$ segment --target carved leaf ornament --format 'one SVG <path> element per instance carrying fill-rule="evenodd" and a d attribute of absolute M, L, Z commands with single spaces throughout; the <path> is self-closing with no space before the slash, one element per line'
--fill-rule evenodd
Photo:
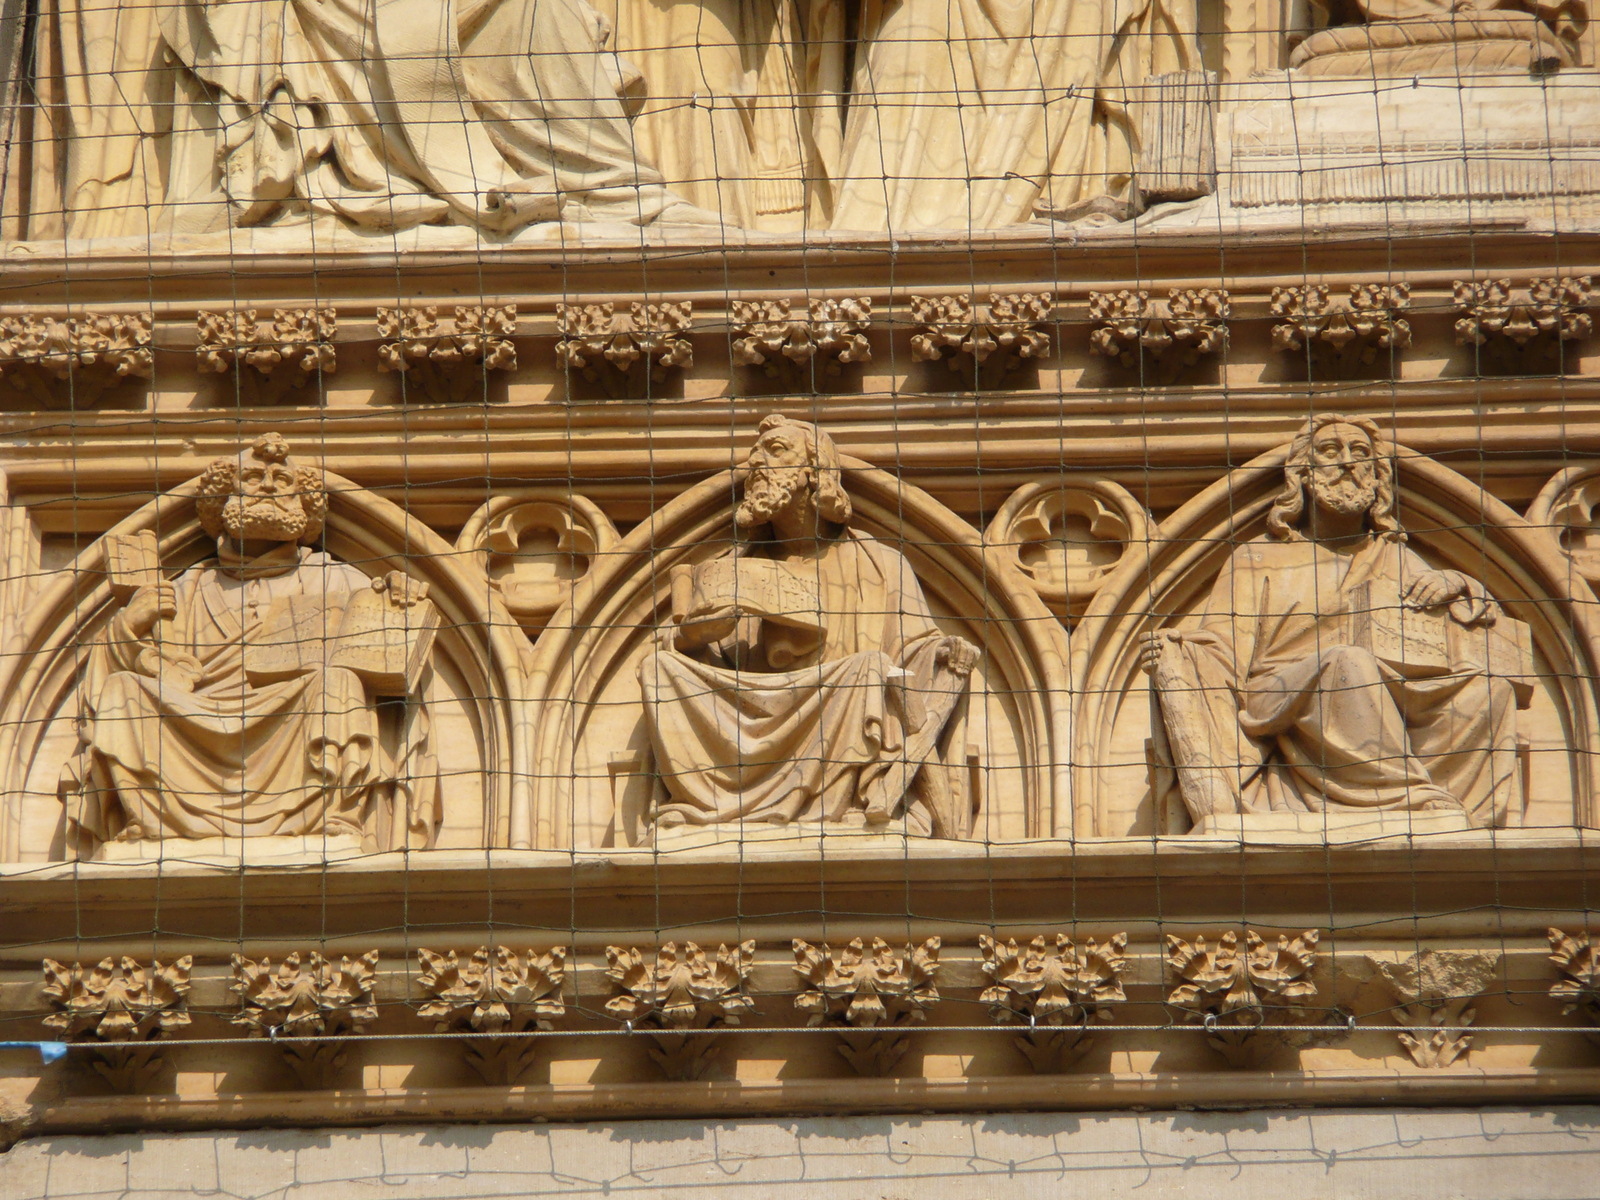
<path fill-rule="evenodd" d="M 783 358 L 800 365 L 820 355 L 830 373 L 839 372 L 839 364 L 870 361 L 872 355 L 865 333 L 871 322 L 871 301 L 868 297 L 837 299 L 820 298 L 809 300 L 806 316 L 794 316 L 790 299 L 733 301 L 731 314 L 734 337 L 731 348 L 733 360 L 740 365 L 763 367 L 769 376 L 777 375 Z"/>
<path fill-rule="evenodd" d="M 1208 948 L 1203 936 L 1190 943 L 1172 934 L 1167 937 L 1167 963 L 1181 982 L 1168 995 L 1168 1003 L 1197 1015 L 1240 1023 L 1261 1024 L 1267 1005 L 1284 1006 L 1315 995 L 1318 988 L 1310 978 L 1320 933 L 1311 929 L 1292 939 L 1280 934 L 1275 947 L 1267 944 L 1257 933 L 1246 930 L 1246 951 L 1239 953 L 1237 932 L 1225 932 L 1215 949 Z"/>
<path fill-rule="evenodd" d="M 1110 1005 L 1127 1000 L 1120 980 L 1127 964 L 1122 952 L 1126 949 L 1126 934 L 1116 934 L 1102 946 L 1090 937 L 1081 953 L 1064 933 L 1056 936 L 1053 950 L 1042 934 L 1020 948 L 1014 938 L 1002 943 L 985 935 L 978 940 L 984 959 L 982 969 L 995 983 L 979 996 L 997 1022 L 1022 1018 L 1041 1025 L 1082 1024 L 1092 1016 L 1105 1020 L 1111 1019 Z"/>
<path fill-rule="evenodd" d="M 693 305 L 692 301 L 651 303 L 633 302 L 627 315 L 618 314 L 613 303 L 556 306 L 556 323 L 560 338 L 556 347 L 557 361 L 591 379 L 599 377 L 596 368 L 604 361 L 623 374 L 642 358 L 651 364 L 651 376 L 660 382 L 670 369 L 687 369 L 693 366 L 693 348 L 686 336 L 693 324 Z"/>
<path fill-rule="evenodd" d="M 292 952 L 274 969 L 268 957 L 258 961 L 236 954 L 232 957 L 233 975 L 230 987 L 241 999 L 244 1009 L 230 1020 L 259 1036 L 277 1030 L 294 1037 L 313 1037 L 350 1031 L 360 1032 L 379 1016 L 373 992 L 380 952 L 373 950 L 355 960 L 344 956 L 337 965 L 313 950 L 303 962 L 299 952 Z"/>
<path fill-rule="evenodd" d="M 1221 353 L 1228 344 L 1227 320 L 1232 311 L 1228 293 L 1223 289 L 1175 289 L 1170 289 L 1166 298 L 1152 298 L 1149 290 L 1122 290 L 1110 293 L 1090 292 L 1090 319 L 1098 323 L 1089 336 L 1092 354 L 1119 360 L 1124 367 L 1135 367 L 1142 351 L 1157 360 L 1175 349 L 1186 364 L 1192 365 L 1199 357 Z"/>
<path fill-rule="evenodd" d="M 155 1038 L 192 1023 L 187 1008 L 193 956 L 184 955 L 168 966 L 154 960 L 148 969 L 129 957 L 105 959 L 86 971 L 78 962 L 69 966 L 48 958 L 43 961 L 44 983 L 42 992 L 59 1011 L 42 1019 L 47 1027 L 61 1031 L 68 1040 L 96 1040 L 118 1044 Z"/>
<path fill-rule="evenodd" d="M 659 947 L 653 964 L 636 948 L 606 947 L 607 975 L 622 993 L 608 1001 L 605 1008 L 615 1017 L 636 1024 L 649 1020 L 671 1029 L 707 1028 L 714 1023 L 738 1024 L 738 1016 L 753 1011 L 754 1002 L 744 989 L 754 967 L 754 941 L 745 941 L 732 949 L 720 944 L 714 957 L 692 942 L 669 942 Z"/>
<path fill-rule="evenodd" d="M 1041 326 L 1050 320 L 1056 300 L 1052 293 L 990 294 L 981 305 L 970 296 L 911 297 L 910 316 L 916 328 L 910 341 L 914 361 L 937 361 L 945 358 L 952 370 L 963 370 L 962 359 L 981 364 L 999 352 L 1005 367 L 1013 366 L 1021 360 L 1046 357 L 1050 348 L 1050 336 Z"/>
<path fill-rule="evenodd" d="M 800 939 L 794 940 L 795 970 L 804 985 L 794 1002 L 796 1008 L 808 1014 L 810 1026 L 832 1019 L 865 1029 L 902 1015 L 911 1020 L 925 1020 L 926 1010 L 941 1000 L 935 984 L 941 940 L 933 936 L 919 946 L 906 946 L 903 954 L 897 954 L 883 939 L 873 938 L 869 952 L 861 938 L 852 939 L 837 955 L 826 945 L 819 947 Z"/>
<path fill-rule="evenodd" d="M 1564 1015 L 1580 1014 L 1592 1025 L 1600 1026 L 1600 954 L 1586 931 L 1572 937 L 1556 928 L 1552 928 L 1547 932 L 1551 950 L 1550 959 L 1563 978 L 1550 988 L 1550 995 L 1562 1003 Z"/>
<path fill-rule="evenodd" d="M 488 1034 L 535 1027 L 550 1030 L 553 1021 L 566 1013 L 561 991 L 565 980 L 566 947 L 558 946 L 541 955 L 530 950 L 519 956 L 504 946 L 480 947 L 464 961 L 453 950 L 443 955 L 422 948 L 417 952 L 422 969 L 418 982 L 436 998 L 420 1006 L 417 1015 L 434 1021 L 437 1032 L 469 1030 Z"/>

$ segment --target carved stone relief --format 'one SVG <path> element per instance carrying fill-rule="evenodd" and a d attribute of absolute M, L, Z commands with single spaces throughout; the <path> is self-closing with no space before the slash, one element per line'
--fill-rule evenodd
<path fill-rule="evenodd" d="M 1386 1014 L 1388 1023 L 1411 1027 L 1395 1036 L 1416 1066 L 1427 1069 L 1444 1069 L 1464 1058 L 1474 1042 L 1471 1034 L 1464 1031 L 1476 1018 L 1475 1002 L 1503 976 L 1501 952 L 1428 948 L 1404 957 L 1365 956 L 1363 960 L 1342 963 L 1344 971 L 1358 980 L 1373 980 L 1394 1007 Z"/>
<path fill-rule="evenodd" d="M 1167 964 L 1177 983 L 1167 995 L 1167 1005 L 1179 1011 L 1184 1020 L 1205 1025 L 1207 1043 L 1235 1067 L 1250 1065 L 1285 1042 L 1284 1031 L 1315 1016 L 1306 1005 L 1319 991 L 1312 977 L 1320 933 L 1310 929 L 1293 938 L 1280 934 L 1274 947 L 1252 930 L 1245 930 L 1246 947 L 1239 951 L 1237 931 L 1224 932 L 1214 948 L 1208 948 L 1203 935 L 1190 942 L 1171 934 L 1166 938 Z"/>
<path fill-rule="evenodd" d="M 1051 336 L 1045 327 L 1054 313 L 1055 297 L 1050 293 L 991 294 L 981 302 L 971 295 L 911 296 L 909 313 L 913 326 L 911 349 L 913 361 L 945 361 L 951 370 L 993 383 L 1029 360 L 1043 359 L 1051 353 Z"/>
<path fill-rule="evenodd" d="M 1590 276 L 1529 279 L 1518 283 L 1508 278 L 1474 282 L 1456 281 L 1453 286 L 1455 304 L 1465 315 L 1455 322 L 1456 344 L 1482 346 L 1484 358 L 1518 370 L 1545 364 L 1562 364 L 1562 343 L 1587 339 L 1592 335 L 1593 323 L 1588 311 L 1593 302 Z"/>
<path fill-rule="evenodd" d="M 1535 674 L 1529 626 L 1505 614 L 1481 583 L 1460 572 L 1432 569 L 1403 544 L 1394 504 L 1393 467 L 1372 421 L 1324 414 L 1309 421 L 1284 461 L 1284 485 L 1266 518 L 1267 533 L 1240 546 L 1218 577 L 1198 630 L 1147 633 L 1143 658 L 1163 718 L 1155 730 L 1157 760 L 1173 767 L 1184 803 L 1201 833 L 1235 827 L 1238 814 L 1314 813 L 1327 822 L 1390 810 L 1453 815 L 1460 826 L 1502 827 L 1524 804 L 1516 712 L 1531 703 Z M 1319 698 L 1311 708 L 1296 702 L 1307 695 Z"/>
<path fill-rule="evenodd" d="M 483 398 L 489 371 L 511 372 L 517 368 L 518 362 L 514 340 L 517 324 L 516 304 L 497 306 L 456 306 L 448 328 L 439 323 L 437 306 L 396 308 L 379 307 L 376 314 L 380 371 L 401 373 L 404 379 L 403 392 L 407 399 L 460 403 Z"/>
<path fill-rule="evenodd" d="M 1271 329 L 1273 348 L 1303 357 L 1309 353 L 1313 365 L 1328 368 L 1385 365 L 1391 356 L 1411 346 L 1411 325 L 1399 315 L 1411 306 L 1408 284 L 1350 284 L 1347 296 L 1338 295 L 1327 285 L 1274 287 L 1271 304 L 1272 316 L 1283 319 Z"/>
<path fill-rule="evenodd" d="M 1317 464 L 1314 435 L 1342 423 L 1329 413 L 1291 441 L 1241 468 L 1162 520 L 1161 535 L 1107 575 L 1072 632 L 1079 770 L 1074 774 L 1075 827 L 1082 835 L 1192 831 L 1270 843 L 1444 833 L 1473 826 L 1566 825 L 1593 821 L 1586 758 L 1600 724 L 1590 673 L 1596 650 L 1593 592 L 1551 535 L 1582 516 L 1578 497 L 1593 469 L 1577 467 L 1551 481 L 1524 519 L 1462 474 L 1365 430 L 1329 434 L 1329 454 L 1351 461 Z M 1381 653 L 1404 665 L 1404 689 L 1447 675 L 1465 689 L 1483 688 L 1487 700 L 1472 706 L 1479 733 L 1439 709 L 1409 708 L 1405 732 L 1383 754 L 1359 749 L 1396 718 L 1377 693 L 1346 685 L 1333 705 L 1316 704 L 1304 719 L 1274 720 L 1273 689 L 1300 669 L 1295 695 L 1320 695 L 1316 674 L 1364 661 Z M 1337 561 L 1340 582 L 1318 569 L 1315 586 L 1299 582 L 1297 561 L 1324 560 L 1328 507 L 1352 507 L 1370 491 L 1372 504 Z M 1428 578 L 1448 584 L 1454 598 L 1420 605 L 1401 596 Z M 1373 713 L 1335 733 L 1340 708 L 1364 695 L 1380 701 Z M 1450 734 L 1437 744 L 1449 763 L 1474 765 L 1466 774 L 1434 773 L 1429 729 Z M 1241 653 L 1224 676 L 1203 675 L 1229 696 L 1199 683 L 1207 655 Z M 1316 653 L 1292 640 L 1300 620 L 1318 628 Z M 1417 636 L 1435 632 L 1433 662 L 1459 666 L 1427 668 Z M 1363 766 L 1353 775 L 1337 762 L 1337 745 Z M 1418 773 L 1402 786 L 1388 765 Z M 1395 641 L 1378 630 L 1385 622 L 1399 625 Z M 1316 500 L 1317 488 L 1349 494 Z M 1441 790 L 1462 806 L 1446 805 L 1431 789 Z M 1581 551 L 1580 529 L 1567 540 Z"/>
<path fill-rule="evenodd" d="M 1091 353 L 1116 360 L 1125 368 L 1138 368 L 1142 358 L 1148 358 L 1158 382 L 1171 382 L 1185 366 L 1194 366 L 1203 357 L 1217 357 L 1226 353 L 1231 302 L 1226 289 L 1185 289 L 1173 288 L 1165 299 L 1153 298 L 1148 290 L 1090 293 L 1090 319 L 1095 323 L 1090 335 Z"/>
<path fill-rule="evenodd" d="M 911 1040 L 903 1031 L 907 1026 L 927 1021 L 927 1012 L 941 1001 L 935 980 L 939 967 L 940 938 L 934 937 L 897 953 L 884 939 L 873 937 L 870 948 L 858 937 L 839 950 L 794 939 L 795 969 L 803 986 L 794 999 L 794 1007 L 807 1015 L 808 1024 L 841 1026 L 839 1053 L 862 1076 L 886 1076 L 907 1052 Z"/>
<path fill-rule="evenodd" d="M 1582 931 L 1570 936 L 1552 926 L 1547 935 L 1551 950 L 1550 959 L 1561 977 L 1549 990 L 1551 996 L 1562 1004 L 1562 1015 L 1579 1015 L 1591 1029 L 1590 1039 L 1600 1044 L 1600 956 L 1589 932 Z"/>
<path fill-rule="evenodd" d="M 198 312 L 197 316 L 197 370 L 202 374 L 225 375 L 234 371 L 240 404 L 273 403 L 323 375 L 334 374 L 338 362 L 334 342 L 337 330 L 337 310 L 329 306 L 305 309 L 275 309 L 270 322 L 258 318 L 257 309 Z"/>
<path fill-rule="evenodd" d="M 510 612 L 531 634 L 542 628 L 552 613 L 569 598 L 572 587 L 592 569 L 595 557 L 610 554 L 620 539 L 615 526 L 599 507 L 581 495 L 564 490 L 544 489 L 494 497 L 471 516 L 457 538 L 456 549 L 473 561 Z"/>
<path fill-rule="evenodd" d="M 96 405 L 108 390 L 131 380 L 147 380 L 152 376 L 151 319 L 148 313 L 111 312 L 61 318 L 31 314 L 0 317 L 0 378 L 32 402 L 27 407 L 87 409 Z"/>
<path fill-rule="evenodd" d="M 531 949 L 520 956 L 502 945 L 480 947 L 468 958 L 459 958 L 454 950 L 441 955 L 419 947 L 419 983 L 432 998 L 417 1008 L 418 1016 L 434 1022 L 434 1031 L 482 1035 L 514 1034 L 533 1029 L 549 1029 L 566 1011 L 563 993 L 567 948 L 559 945 L 540 955 Z M 489 1085 L 515 1085 L 534 1063 L 537 1047 L 535 1038 L 471 1036 L 461 1039 L 464 1061 Z"/>
<path fill-rule="evenodd" d="M 872 304 L 869 297 L 851 298 L 812 298 L 804 316 L 793 315 L 791 300 L 732 301 L 731 313 L 733 339 L 731 351 L 735 364 L 760 368 L 769 378 L 778 378 L 789 366 L 791 375 L 817 358 L 823 374 L 839 375 L 843 365 L 871 361 L 872 356 L 866 333 L 871 326 Z"/>
<path fill-rule="evenodd" d="M 1106 480 L 1064 480 L 1060 483 L 1029 483 L 1015 491 L 996 513 L 984 535 L 985 542 L 1030 581 L 1042 600 L 1055 612 L 1063 617 L 1080 615 L 1107 576 L 1154 535 L 1145 507 L 1121 485 Z"/>
<path fill-rule="evenodd" d="M 557 362 L 614 395 L 621 397 L 640 382 L 636 376 L 643 372 L 656 384 L 664 382 L 671 372 L 686 370 L 694 366 L 693 347 L 687 336 L 693 325 L 693 301 L 631 302 L 628 313 L 617 313 L 614 303 L 567 305 L 556 305 L 556 325 L 560 336 L 556 346 Z"/>
<path fill-rule="evenodd" d="M 120 1093 L 146 1091 L 165 1063 L 152 1043 L 191 1023 L 188 1005 L 192 956 L 185 955 L 166 966 L 156 959 L 147 967 L 131 957 L 107 958 L 87 969 L 75 962 L 69 965 L 45 958 L 43 994 L 57 1011 L 42 1019 L 45 1027 L 58 1031 L 64 1040 L 96 1043 L 92 1068 Z"/>
<path fill-rule="evenodd" d="M 1127 1000 L 1121 981 L 1128 964 L 1123 955 L 1128 939 L 1124 932 L 1108 938 L 1103 946 L 1090 937 L 1081 952 L 1065 933 L 1057 935 L 1053 950 L 1041 934 L 1021 948 L 1014 938 L 1003 942 L 987 936 L 979 937 L 983 971 L 994 983 L 979 996 L 997 1023 L 1026 1022 L 1030 1029 L 1014 1042 L 1036 1073 L 1062 1072 L 1082 1057 L 1092 1044 L 1091 1020 L 1109 1022 L 1113 1017 L 1112 1007 Z"/>
<path fill-rule="evenodd" d="M 630 1029 L 648 1025 L 663 1031 L 652 1034 L 657 1045 L 649 1055 L 670 1080 L 700 1079 L 718 1050 L 715 1037 L 705 1031 L 724 1025 L 739 1026 L 741 1016 L 754 1012 L 754 1002 L 747 989 L 754 966 L 754 941 L 747 941 L 732 948 L 720 944 L 714 956 L 693 942 L 668 942 L 658 948 L 653 965 L 638 947 L 606 947 L 607 974 L 620 993 L 605 1003 L 607 1012 L 626 1022 Z"/>
<path fill-rule="evenodd" d="M 1343 4 L 1328 0 L 1316 0 L 1311 9 L 1319 16 L 1317 32 L 1292 34 L 1289 65 L 1308 76 L 1356 76 L 1382 79 L 1415 76 L 1456 76 L 1486 73 L 1545 74 L 1581 63 L 1581 35 L 1587 23 L 1587 5 L 1581 0 L 1548 5 L 1519 0 L 1501 5 L 1470 3 L 1452 6 L 1435 0 L 1401 7 L 1359 0 Z"/>
<path fill-rule="evenodd" d="M 656 768 L 671 798 L 653 816 L 658 847 L 695 828 L 727 826 L 750 838 L 800 823 L 961 839 L 971 831 L 976 805 L 966 761 L 966 699 L 979 650 L 968 641 L 940 633 L 913 573 L 897 551 L 852 526 L 852 503 L 842 487 L 839 456 L 829 436 L 813 425 L 774 415 L 764 420 L 749 458 L 734 519 L 749 541 L 693 568 L 671 569 L 671 609 L 656 646 L 637 669 Z M 786 718 L 777 739 L 766 733 L 780 716 Z M 753 762 L 746 747 L 763 747 Z"/>
<path fill-rule="evenodd" d="M 239 454 L 212 462 L 197 484 L 199 519 L 217 552 L 170 580 L 162 568 L 155 535 L 108 535 L 105 550 L 110 588 L 124 603 L 87 656 L 79 752 L 64 767 L 60 784 L 72 842 L 83 856 L 159 857 L 164 840 L 214 845 L 272 837 L 315 838 L 328 847 L 430 845 L 439 824 L 437 773 L 422 696 L 439 614 L 424 585 L 395 570 L 377 580 L 311 546 L 322 532 L 328 503 L 321 472 L 294 458 L 282 437 L 269 433 Z M 376 707 L 381 697 L 404 698 L 400 722 L 386 741 Z M 219 722 L 237 722 L 244 736 L 219 734 Z"/>
<path fill-rule="evenodd" d="M 308 1042 L 280 1042 L 284 1058 L 305 1088 L 329 1088 L 347 1063 L 348 1047 L 341 1036 L 361 1032 L 379 1017 L 374 992 L 380 955 L 375 949 L 354 960 L 346 956 L 336 964 L 317 952 L 290 952 L 275 969 L 268 957 L 257 961 L 238 954 L 233 955 L 231 989 L 240 997 L 241 1011 L 229 1019 L 255 1036 L 316 1039 Z"/>

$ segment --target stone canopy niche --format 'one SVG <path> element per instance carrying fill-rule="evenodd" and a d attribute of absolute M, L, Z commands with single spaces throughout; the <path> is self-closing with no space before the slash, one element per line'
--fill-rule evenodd
<path fill-rule="evenodd" d="M 125 860 L 221 856 L 252 861 L 484 844 L 509 811 L 510 707 L 522 686 L 511 618 L 441 538 L 386 500 L 293 456 L 284 439 L 269 433 L 119 523 L 40 587 L 12 638 L 4 669 L 5 860 L 87 857 Z"/>
<path fill-rule="evenodd" d="M 769 416 L 745 465 L 698 484 L 626 536 L 551 618 L 536 647 L 532 667 L 532 807 L 512 817 L 512 847 L 656 846 L 659 850 L 725 841 L 812 845 L 827 836 L 1010 840 L 1051 835 L 1065 811 L 1065 640 L 1062 628 L 1021 573 L 985 550 L 975 530 L 926 494 L 835 450 L 826 434 L 803 422 Z M 792 557 L 772 542 L 782 517 L 759 519 L 774 503 L 794 504 L 796 494 L 822 514 L 825 534 Z"/>
<path fill-rule="evenodd" d="M 1372 421 L 1327 415 L 1310 422 L 1295 441 L 1232 473 L 1174 512 L 1144 549 L 1107 578 L 1072 636 L 1076 693 L 1074 799 L 1079 833 L 1103 836 L 1158 833 L 1330 837 L 1514 827 L 1593 825 L 1598 818 L 1589 801 L 1597 730 L 1592 593 L 1553 539 L 1448 467 L 1388 442 Z M 1336 537 L 1337 520 L 1318 517 L 1328 488 L 1362 490 L 1364 478 L 1376 489 L 1353 530 Z"/>

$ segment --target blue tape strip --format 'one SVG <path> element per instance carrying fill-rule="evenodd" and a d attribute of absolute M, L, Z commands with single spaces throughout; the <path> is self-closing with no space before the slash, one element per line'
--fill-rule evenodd
<path fill-rule="evenodd" d="M 7 1049 L 35 1049 L 39 1052 L 42 1062 L 46 1064 L 52 1063 L 64 1057 L 68 1050 L 68 1044 L 61 1042 L 46 1042 L 2 1041 L 0 1045 L 0 1050 Z"/>

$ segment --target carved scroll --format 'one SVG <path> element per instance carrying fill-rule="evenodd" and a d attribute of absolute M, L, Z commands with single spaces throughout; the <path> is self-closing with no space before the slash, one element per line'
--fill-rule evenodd
<path fill-rule="evenodd" d="M 860 937 L 852 940 L 839 952 L 795 938 L 793 945 L 796 961 L 794 969 L 802 980 L 802 990 L 794 999 L 795 1008 L 808 1015 L 808 1025 L 830 1024 L 874 1032 L 866 1034 L 841 1033 L 840 1053 L 860 1075 L 885 1076 L 909 1049 L 909 1038 L 899 1030 L 926 1020 L 927 1011 L 941 1000 L 935 982 L 942 939 L 933 936 L 919 946 L 908 945 L 898 954 L 881 938 L 873 938 L 869 953 Z"/>
<path fill-rule="evenodd" d="M 33 406 L 47 409 L 93 407 L 108 389 L 127 381 L 152 377 L 151 318 L 147 313 L 120 312 L 91 314 L 61 319 L 33 314 L 0 317 L 0 377 Z"/>
<path fill-rule="evenodd" d="M 328 1088 L 347 1062 L 347 1045 L 342 1036 L 361 1032 L 379 1016 L 374 994 L 380 952 L 373 950 L 355 960 L 344 956 L 337 965 L 313 950 L 303 961 L 300 952 L 292 952 L 274 969 L 270 959 L 253 960 L 238 954 L 233 955 L 230 989 L 240 996 L 242 1009 L 230 1022 L 246 1028 L 252 1036 L 315 1038 L 315 1042 L 283 1042 L 281 1046 L 285 1060 L 306 1088 Z"/>
<path fill-rule="evenodd" d="M 417 1008 L 419 1017 L 432 1020 L 436 1031 L 481 1034 L 521 1033 L 533 1029 L 551 1029 L 553 1021 L 566 1013 L 562 996 L 567 948 L 559 945 L 540 955 L 530 949 L 520 956 L 503 946 L 481 946 L 464 961 L 453 950 L 443 955 L 419 948 L 418 957 L 422 970 L 417 980 L 434 998 Z M 514 1085 L 533 1064 L 537 1052 L 535 1037 L 475 1037 L 462 1040 L 465 1061 L 488 1084 Z"/>
<path fill-rule="evenodd" d="M 225 374 L 237 367 L 240 398 L 244 403 L 270 403 L 282 399 L 290 390 L 301 389 L 319 374 L 333 374 L 338 362 L 333 342 L 337 331 L 337 309 L 330 307 L 276 309 L 270 322 L 258 319 L 257 309 L 197 312 L 197 370 L 202 374 Z"/>
<path fill-rule="evenodd" d="M 606 946 L 607 974 L 620 993 L 606 1003 L 607 1012 L 633 1026 L 647 1023 L 662 1031 L 652 1035 L 658 1046 L 649 1054 L 670 1080 L 700 1079 L 718 1051 L 715 1036 L 704 1032 L 720 1025 L 738 1026 L 741 1016 L 754 1011 L 754 1002 L 745 989 L 754 968 L 754 941 L 745 941 L 731 949 L 720 944 L 714 957 L 692 942 L 669 942 L 658 948 L 653 965 L 637 947 Z"/>
<path fill-rule="evenodd" d="M 406 398 L 458 403 L 483 399 L 487 371 L 514 371 L 518 364 L 514 341 L 517 324 L 516 304 L 500 306 L 455 306 L 453 320 L 447 328 L 439 321 L 437 307 L 378 308 L 376 317 L 380 371 L 403 373 Z"/>

